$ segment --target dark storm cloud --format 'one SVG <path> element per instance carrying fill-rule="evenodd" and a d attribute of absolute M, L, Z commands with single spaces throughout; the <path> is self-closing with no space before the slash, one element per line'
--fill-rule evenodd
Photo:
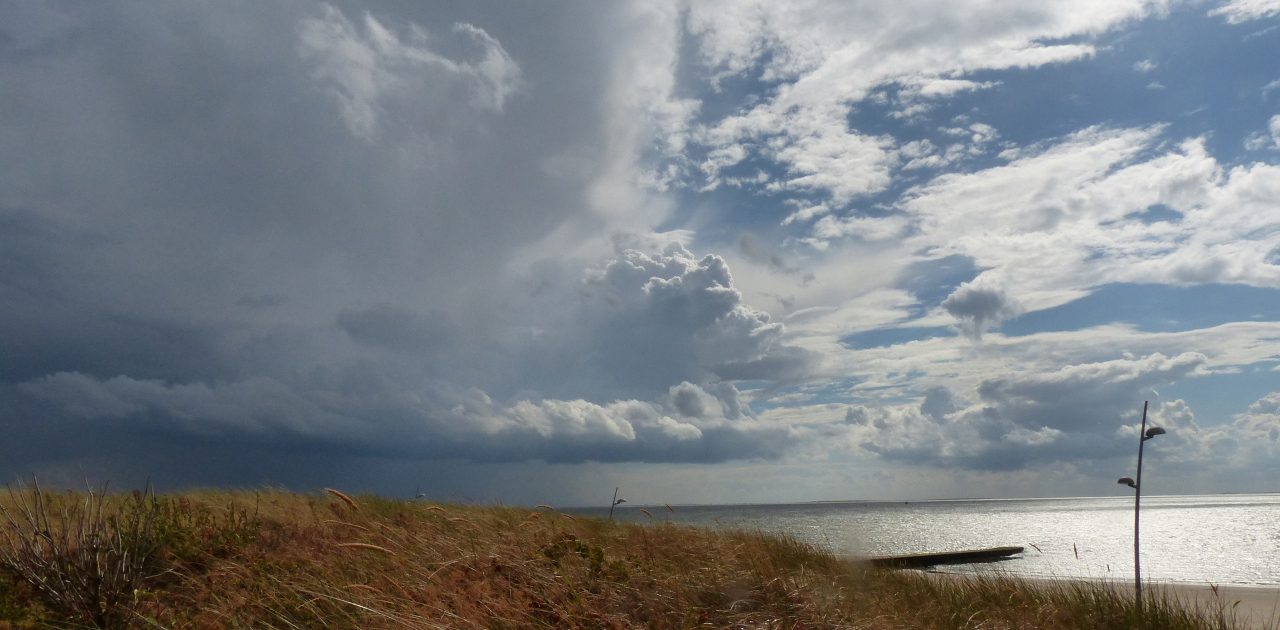
<path fill-rule="evenodd" d="M 213 332 L 179 317 L 159 317 L 116 309 L 97 299 L 95 288 L 83 280 L 101 260 L 104 251 L 119 245 L 87 229 L 69 226 L 33 210 L 0 206 L 0 331 L 0 351 L 6 359 L 0 366 L 0 382 L 16 382 L 62 370 L 75 369 L 102 374 L 133 373 L 146 377 L 203 378 L 224 370 L 228 361 Z"/>
<path fill-rule="evenodd" d="M 364 345 L 396 352 L 417 354 L 436 353 L 449 348 L 456 338 L 455 329 L 446 314 L 438 313 L 424 315 L 397 309 L 383 305 L 374 308 L 344 310 L 337 316 L 337 325 L 354 340 Z"/>
<path fill-rule="evenodd" d="M 268 308 L 278 306 L 284 303 L 285 297 L 279 294 L 266 294 L 268 295 L 247 296 L 243 296 L 236 300 L 236 304 L 242 306 L 253 308 Z"/>
<path fill-rule="evenodd" d="M 311 382 L 308 387 L 260 377 L 223 385 L 192 384 L 174 385 L 119 376 L 103 380 L 65 371 L 18 385 L 15 399 L 45 426 L 90 433 L 155 433 L 219 444 L 248 440 L 281 448 L 311 448 L 339 454 L 404 458 L 461 458 L 479 461 L 517 461 L 536 458 L 547 461 L 722 461 L 735 458 L 778 456 L 789 441 L 785 431 L 749 429 L 738 425 L 743 417 L 708 393 L 689 383 L 673 388 L 670 404 L 620 401 L 601 406 L 582 400 L 527 400 L 504 406 L 478 391 L 434 391 L 429 397 L 394 387 L 381 377 L 353 373 Z"/>
<path fill-rule="evenodd" d="M 483 60 L 438 56 L 440 63 L 406 66 L 392 51 L 359 64 L 332 54 L 308 56 L 301 41 L 305 25 L 346 20 L 311 4 L 276 2 L 234 6 L 169 3 L 85 6 L 88 16 L 75 16 L 93 27 L 77 46 L 34 64 L 6 64 L 0 71 L 12 101 L 2 120 L 6 145 L 3 156 L 10 207 L 44 206 L 37 211 L 57 229 L 78 229 L 111 243 L 105 262 L 120 271 L 191 273 L 206 283 L 222 280 L 264 284 L 335 256 L 367 282 L 372 271 L 401 272 L 431 264 L 436 280 L 448 270 L 482 275 L 501 260 L 493 254 L 539 236 L 581 205 L 574 203 L 575 190 L 543 175 L 536 159 L 595 140 L 600 131 L 586 112 L 569 128 L 546 111 L 589 95 L 589 85 L 576 78 L 555 89 L 522 92 L 500 112 L 473 103 L 470 74 L 441 75 L 435 67 L 445 63 L 483 65 Z M 391 86 L 362 93 L 387 138 L 377 145 L 353 134 L 332 83 L 339 70 L 350 84 L 384 81 Z M 414 34 L 410 20 L 432 15 L 383 17 L 375 9 L 369 18 L 388 32 L 389 46 L 403 56 L 436 54 Z M 311 46 L 373 44 L 369 24 L 312 42 Z M 556 60 L 566 71 L 600 77 L 602 69 L 577 58 Z M 548 68 L 531 61 L 525 74 L 549 84 L 561 75 L 543 76 Z M 439 93 L 428 96 L 409 80 L 432 80 Z M 424 22 L 427 29 L 451 35 L 454 24 Z M 89 261 L 73 258 L 65 262 L 83 276 Z M 261 278 L 235 277 L 252 267 Z M 461 90 L 449 99 L 451 82 Z M 119 269 L 129 262 L 142 269 Z"/>
<path fill-rule="evenodd" d="M 588 2 L 548 5 L 515 18 L 491 7 L 445 4 L 320 4 L 280 1 L 218 4 L 187 2 L 0 5 L 0 219 L 0 429 L 24 443 L 23 456 L 4 459 L 9 473 L 89 459 L 109 467 L 108 444 L 163 444 L 177 452 L 206 449 L 328 453 L 349 458 L 460 458 L 481 461 L 707 461 L 776 456 L 791 442 L 785 431 L 760 429 L 723 372 L 766 376 L 803 371 L 806 358 L 780 342 L 781 327 L 743 304 L 723 260 L 672 249 L 664 254 L 625 252 L 612 264 L 594 259 L 539 261 L 536 246 L 565 223 L 599 220 L 582 187 L 609 168 L 596 147 L 612 146 L 601 99 L 611 87 L 613 59 L 631 46 L 615 25 L 615 9 Z M 120 458 L 146 457 L 146 450 L 120 448 Z"/>
<path fill-rule="evenodd" d="M 344 361 L 318 362 L 305 340 L 288 335 L 256 339 L 255 361 L 245 361 L 239 378 L 190 381 L 120 375 L 105 378 L 78 371 L 62 371 L 17 383 L 11 397 L 31 422 L 90 432 L 155 433 L 221 443 L 251 439 L 285 448 L 309 447 L 349 455 L 424 458 L 463 458 L 479 461 L 711 461 L 780 455 L 793 440 L 785 429 L 760 427 L 732 384 L 721 380 L 714 370 L 725 362 L 757 363 L 761 376 L 772 376 L 764 366 L 791 363 L 794 349 L 780 344 L 781 326 L 742 304 L 725 263 L 714 255 L 697 259 L 677 245 L 656 256 L 629 250 L 591 275 L 584 286 L 597 293 L 579 313 L 564 313 L 549 324 L 546 337 L 583 352 L 572 372 L 551 372 L 565 391 L 579 388 L 598 400 L 527 390 L 500 400 L 466 384 L 468 368 L 487 362 L 485 376 L 496 373 L 523 383 L 538 383 L 532 374 L 555 363 L 521 362 L 518 357 L 539 356 L 540 341 L 493 340 L 487 345 L 474 343 L 467 330 L 443 315 L 421 315 L 385 306 L 340 311 L 335 326 L 367 350 Z M 268 361 L 269 348 L 282 348 L 298 358 Z"/>

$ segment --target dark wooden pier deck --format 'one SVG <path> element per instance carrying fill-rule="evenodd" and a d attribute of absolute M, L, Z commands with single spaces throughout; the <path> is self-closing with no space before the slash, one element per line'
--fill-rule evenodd
<path fill-rule="evenodd" d="M 950 564 L 963 564 L 998 561 L 1025 551 L 1023 546 L 1009 546 L 985 549 L 878 557 L 870 559 L 874 566 L 888 568 L 923 568 L 937 565 Z"/>

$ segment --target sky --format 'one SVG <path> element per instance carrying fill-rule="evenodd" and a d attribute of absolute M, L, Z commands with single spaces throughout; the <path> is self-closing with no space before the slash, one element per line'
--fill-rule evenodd
<path fill-rule="evenodd" d="M 608 503 L 615 487 L 633 504 L 1128 495 L 1115 479 L 1133 474 L 1142 409 L 1168 433 L 1146 444 L 1144 493 L 1280 492 L 1280 0 L 555 0 L 544 2 L 353 0 L 106 1 L 6 0 L 0 11 L 0 478 L 73 486 L 108 480 L 115 486 L 339 489 L 446 500 L 574 506 Z"/>

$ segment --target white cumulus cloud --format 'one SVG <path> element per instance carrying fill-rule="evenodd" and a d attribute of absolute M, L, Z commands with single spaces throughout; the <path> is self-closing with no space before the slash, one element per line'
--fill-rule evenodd
<path fill-rule="evenodd" d="M 1232 0 L 1212 10 L 1208 14 L 1225 16 L 1227 21 L 1234 24 L 1267 17 L 1280 13 L 1280 0 Z"/>
<path fill-rule="evenodd" d="M 799 7 L 755 0 L 722 0 L 691 5 L 688 28 L 697 36 L 702 62 L 717 71 L 716 79 L 749 72 L 758 61 L 762 80 L 781 82 L 774 95 L 706 125 L 697 139 L 719 158 L 705 174 L 715 182 L 719 172 L 753 153 L 777 162 L 787 170 L 789 179 L 771 184 L 774 189 L 826 193 L 838 207 L 861 195 L 886 189 L 895 164 L 892 139 L 848 127 L 850 109 L 881 86 L 901 85 L 907 100 L 935 99 L 994 85 L 963 78 L 978 70 L 1036 66 L 1079 59 L 1095 53 L 1091 45 L 1074 43 L 1044 44 L 1048 40 L 1099 33 L 1130 19 L 1163 9 L 1168 3 L 1140 0 L 1121 2 L 1044 2 L 1032 9 L 980 2 L 957 2 L 937 4 L 854 2 L 812 2 Z M 903 102 L 907 114 L 926 105 Z"/>
<path fill-rule="evenodd" d="M 304 19 L 299 28 L 299 55 L 313 65 L 312 75 L 329 88 L 353 134 L 371 139 L 377 131 L 380 118 L 392 100 L 402 109 L 415 92 L 447 90 L 450 83 L 457 83 L 465 89 L 473 106 L 499 112 L 519 84 L 521 74 L 519 67 L 498 42 L 482 29 L 467 23 L 454 24 L 453 33 L 465 43 L 465 57 L 454 59 L 436 52 L 428 35 L 418 26 L 410 25 L 401 36 L 370 14 L 366 14 L 360 29 L 341 12 L 330 5 L 324 5 L 322 16 Z"/>

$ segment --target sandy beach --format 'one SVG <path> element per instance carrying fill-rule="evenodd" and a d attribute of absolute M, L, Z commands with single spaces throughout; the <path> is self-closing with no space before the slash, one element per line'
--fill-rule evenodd
<path fill-rule="evenodd" d="M 1204 609 L 1215 610 L 1219 601 L 1225 603 L 1228 608 L 1234 608 L 1237 620 L 1241 622 L 1242 626 L 1258 630 L 1280 630 L 1280 587 L 1231 585 L 1227 586 L 1204 583 L 1155 583 L 1149 585 L 1144 593 L 1148 595 L 1154 590 L 1163 592 L 1181 601 Z M 1112 584 L 1117 590 L 1132 591 L 1132 582 L 1117 581 Z"/>
<path fill-rule="evenodd" d="M 1150 583 L 1144 593 L 1149 596 L 1152 590 L 1161 591 L 1191 606 L 1215 611 L 1219 601 L 1234 609 L 1236 618 L 1241 627 L 1256 630 L 1280 630 L 1280 587 L 1271 586 L 1217 585 L 1209 583 Z M 1022 579 L 1034 582 L 1058 582 L 1072 578 L 1041 578 L 1009 575 L 1017 579 Z M 926 571 L 925 574 L 945 578 L 967 577 L 973 574 Z M 1114 581 L 1110 584 L 1119 591 L 1132 592 L 1133 581 Z"/>
<path fill-rule="evenodd" d="M 1247 621 L 1247 627 L 1261 629 L 1280 628 L 1280 588 L 1275 587 L 1229 586 L 1218 586 L 1207 584 L 1156 584 L 1152 588 L 1163 591 L 1183 601 L 1190 602 L 1203 607 L 1216 606 L 1219 601 L 1226 603 L 1228 607 L 1234 607 L 1237 615 L 1237 619 L 1243 622 Z"/>

